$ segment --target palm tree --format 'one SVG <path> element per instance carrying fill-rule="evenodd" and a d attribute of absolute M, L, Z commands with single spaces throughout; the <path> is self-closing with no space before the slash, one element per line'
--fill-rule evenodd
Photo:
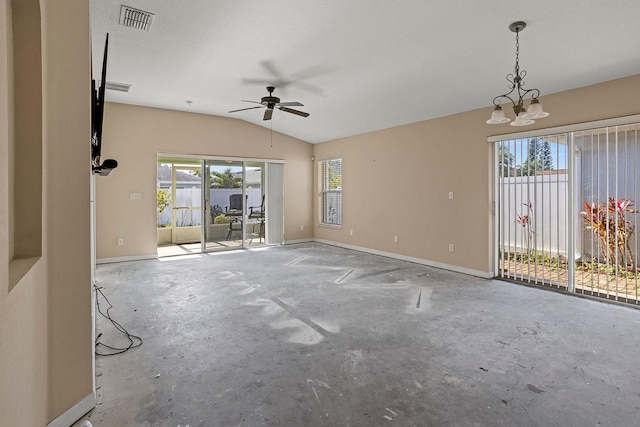
<path fill-rule="evenodd" d="M 242 187 L 242 177 L 237 176 L 233 173 L 231 168 L 226 168 L 223 172 L 211 171 L 211 187 L 216 188 L 238 188 Z"/>

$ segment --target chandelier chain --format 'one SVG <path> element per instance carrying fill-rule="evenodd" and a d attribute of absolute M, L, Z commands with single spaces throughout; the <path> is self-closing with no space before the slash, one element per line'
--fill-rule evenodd
<path fill-rule="evenodd" d="M 519 31 L 516 31 L 516 54 L 515 71 L 515 75 L 518 76 L 519 76 Z"/>

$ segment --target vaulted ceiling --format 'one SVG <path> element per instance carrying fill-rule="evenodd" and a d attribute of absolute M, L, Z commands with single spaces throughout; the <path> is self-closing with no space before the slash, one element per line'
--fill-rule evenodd
<path fill-rule="evenodd" d="M 129 92 L 107 91 L 107 101 L 148 106 L 229 117 L 250 122 L 314 143 L 484 107 L 490 115 L 493 97 L 508 90 L 505 76 L 513 71 L 515 59 L 515 35 L 507 27 L 520 19 L 528 24 L 520 36 L 520 66 L 527 71 L 526 86 L 539 88 L 543 95 L 640 73 L 640 1 L 636 0 L 509 0 L 325 0 L 309 2 L 289 0 L 250 0 L 234 1 L 212 0 L 91 0 L 93 71 L 98 80 L 106 32 L 110 34 L 107 81 L 130 84 Z M 227 111 L 254 106 L 241 100 L 260 101 L 270 84 L 283 102 L 297 101 L 305 105 L 294 108 L 311 114 L 306 118 L 275 109 L 272 121 L 264 121 L 262 108 L 230 113 Z M 122 4 L 154 14 L 152 23 L 148 31 L 126 27 L 119 22 Z"/>

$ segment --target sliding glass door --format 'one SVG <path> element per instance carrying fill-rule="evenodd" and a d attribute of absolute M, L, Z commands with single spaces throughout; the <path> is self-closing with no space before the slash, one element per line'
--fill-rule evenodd
<path fill-rule="evenodd" d="M 638 266 L 640 250 L 640 237 L 637 231 L 640 224 L 640 124 L 625 124 L 551 135 L 496 141 L 496 165 L 497 275 L 504 278 L 563 289 L 567 291 L 606 298 L 633 304 L 640 304 L 640 270 Z"/>
<path fill-rule="evenodd" d="M 175 254 L 198 250 L 201 244 L 202 228 L 202 189 L 201 182 L 202 162 L 194 159 L 181 159 L 159 158 L 157 166 L 157 210 L 156 214 L 158 243 L 159 253 L 161 247 L 164 254 Z"/>
<path fill-rule="evenodd" d="M 283 162 L 266 160 L 172 155 L 158 155 L 158 200 L 157 209 L 158 231 L 158 252 L 159 256 L 215 251 L 279 244 L 284 243 L 283 200 Z"/>
<path fill-rule="evenodd" d="M 244 167 L 243 162 L 227 160 L 204 160 L 204 209 L 205 221 L 207 225 L 204 229 L 203 251 L 212 251 L 243 247 L 245 215 L 247 197 L 244 185 Z"/>
<path fill-rule="evenodd" d="M 640 272 L 638 268 L 640 241 L 638 230 L 640 223 L 638 205 L 640 198 L 640 124 L 606 127 L 574 133 L 575 152 L 577 157 L 576 196 L 579 208 L 577 218 L 579 230 L 576 234 L 576 252 L 575 291 L 582 294 L 599 296 L 640 305 Z"/>
<path fill-rule="evenodd" d="M 265 162 L 245 162 L 245 192 L 247 203 L 245 237 L 245 246 L 252 247 L 258 246 L 266 244 L 266 219 L 265 166 Z"/>

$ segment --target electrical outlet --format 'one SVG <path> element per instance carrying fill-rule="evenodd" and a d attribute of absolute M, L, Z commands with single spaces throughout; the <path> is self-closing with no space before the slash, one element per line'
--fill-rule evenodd
<path fill-rule="evenodd" d="M 130 193 L 130 199 L 133 200 L 140 200 L 141 198 L 141 193 Z"/>
<path fill-rule="evenodd" d="M 449 244 L 449 252 L 454 252 L 455 248 L 454 249 L 454 244 Z"/>
<path fill-rule="evenodd" d="M 398 235 L 395 235 L 394 238 L 394 242 L 397 243 L 398 243 L 399 240 Z"/>
<path fill-rule="evenodd" d="M 448 194 L 448 198 L 451 200 L 455 199 L 454 198 L 454 192 L 452 191 L 451 190 Z"/>
<path fill-rule="evenodd" d="M 118 246 L 123 246 L 124 244 L 124 239 L 122 238 L 118 238 L 117 242 Z"/>

